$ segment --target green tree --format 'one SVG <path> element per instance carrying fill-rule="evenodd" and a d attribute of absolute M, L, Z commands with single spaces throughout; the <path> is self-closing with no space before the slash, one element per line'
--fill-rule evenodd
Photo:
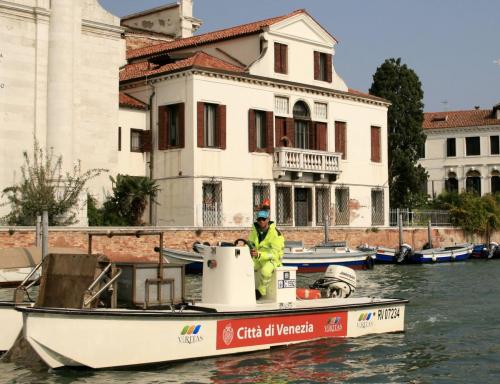
<path fill-rule="evenodd" d="M 7 202 L 2 205 L 10 205 L 11 209 L 10 213 L 1 218 L 2 222 L 9 225 L 35 225 L 37 216 L 44 211 L 48 211 L 49 225 L 69 225 L 75 223 L 77 215 L 74 211 L 79 201 L 79 195 L 84 189 L 87 182 L 101 174 L 106 169 L 92 169 L 82 173 L 80 161 L 75 164 L 70 172 L 63 172 L 63 156 L 55 157 L 53 151 L 44 151 L 34 139 L 33 153 L 31 158 L 27 151 L 23 151 L 24 164 L 21 168 L 21 181 L 17 184 L 4 189 L 2 195 L 7 197 Z"/>
<path fill-rule="evenodd" d="M 421 83 L 416 73 L 405 64 L 401 64 L 401 59 L 390 58 L 386 60 L 377 70 L 373 77 L 373 82 L 369 92 L 373 95 L 381 97 L 390 101 L 391 105 L 388 110 L 388 147 L 390 202 L 391 208 L 414 208 L 424 205 L 428 197 L 422 189 L 427 180 L 427 174 L 424 168 L 417 164 L 425 143 L 425 135 L 422 128 L 423 118 L 423 93 Z"/>
<path fill-rule="evenodd" d="M 124 175 L 118 174 L 116 179 L 110 176 L 112 184 L 112 195 L 108 196 L 101 209 L 96 208 L 95 199 L 91 196 L 88 197 L 89 207 L 91 211 L 91 215 L 89 215 L 89 225 L 118 226 L 138 226 L 144 224 L 142 218 L 150 198 L 152 203 L 156 203 L 155 198 L 159 190 L 159 186 L 153 181 L 146 177 Z"/>

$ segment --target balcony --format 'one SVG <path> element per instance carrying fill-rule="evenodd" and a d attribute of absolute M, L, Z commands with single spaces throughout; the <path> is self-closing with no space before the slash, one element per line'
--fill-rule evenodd
<path fill-rule="evenodd" d="M 335 180 L 337 175 L 341 173 L 340 166 L 340 162 L 341 154 L 332 152 L 283 147 L 274 148 L 274 153 L 273 174 L 275 179 L 284 177 L 288 173 L 294 178 L 301 178 L 307 173 L 312 175 L 317 178 L 322 179 L 327 176 L 331 179 Z"/>

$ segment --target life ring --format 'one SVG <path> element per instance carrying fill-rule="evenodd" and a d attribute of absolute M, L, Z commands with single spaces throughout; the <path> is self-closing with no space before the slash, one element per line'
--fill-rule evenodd
<path fill-rule="evenodd" d="M 365 260 L 365 265 L 366 269 L 371 270 L 374 268 L 374 260 L 371 256 L 367 256 Z"/>
<path fill-rule="evenodd" d="M 303 300 L 310 299 L 320 299 L 321 297 L 321 291 L 316 289 L 301 288 L 297 288 L 296 291 L 296 297 Z"/>

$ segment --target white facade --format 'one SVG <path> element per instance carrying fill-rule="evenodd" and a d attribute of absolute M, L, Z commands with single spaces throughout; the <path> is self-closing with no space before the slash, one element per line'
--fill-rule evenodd
<path fill-rule="evenodd" d="M 81 161 L 82 171 L 92 168 L 106 168 L 113 175 L 119 172 L 128 173 L 128 169 L 121 168 L 116 145 L 118 118 L 118 68 L 124 64 L 125 46 L 119 19 L 103 9 L 96 0 L 67 1 L 63 0 L 0 0 L 0 114 L 0 134 L 2 146 L 0 153 L 0 190 L 19 182 L 20 168 L 23 163 L 23 150 L 32 153 L 34 136 L 43 148 L 53 148 L 56 156 L 62 155 L 64 168 L 70 169 L 75 161 Z M 90 191 L 100 199 L 109 188 L 109 178 L 106 173 L 89 183 Z M 9 207 L 0 207 L 0 217 L 7 213 Z"/>
<path fill-rule="evenodd" d="M 481 194 L 500 192 L 500 152 L 499 148 L 500 128 L 500 118 L 497 106 L 492 109 L 486 110 L 454 111 L 425 114 L 424 128 L 427 136 L 425 147 L 425 158 L 420 159 L 419 163 L 425 168 L 429 175 L 427 189 L 429 195 L 436 196 L 447 190 L 456 192 L 471 191 Z"/>
<path fill-rule="evenodd" d="M 388 225 L 389 194 L 387 180 L 387 101 L 349 90 L 333 69 L 331 83 L 314 79 L 314 51 L 331 54 L 336 40 L 306 13 L 299 12 L 267 27 L 259 33 L 176 49 L 175 55 L 199 50 L 242 69 L 237 71 L 201 63 L 174 70 L 122 81 L 120 89 L 146 103 L 153 94 L 153 177 L 160 186 L 159 204 L 153 217 L 156 225 L 249 227 L 253 221 L 256 206 L 255 189 L 264 188 L 271 199 L 272 219 L 281 225 L 319 226 L 323 219 L 317 216 L 326 210 L 330 215 L 330 224 L 364 227 Z M 310 122 L 327 123 L 326 150 L 284 147 L 278 143 L 276 119 L 294 119 L 293 109 L 298 101 L 308 106 Z M 200 147 L 198 135 L 199 103 L 225 106 L 225 148 Z M 159 130 L 158 107 L 180 104 L 184 107 L 184 145 L 180 148 L 159 150 Z M 273 113 L 272 152 L 249 150 L 249 110 Z M 275 72 L 274 42 L 288 46 L 288 67 L 285 74 Z M 335 127 L 337 121 L 346 125 L 346 158 L 335 152 Z M 380 134 L 380 160 L 371 161 L 371 127 L 378 127 Z M 318 207 L 317 191 L 327 188 L 328 207 Z M 383 217 L 374 222 L 372 216 L 374 192 L 378 196 L 377 209 Z M 207 203 L 215 190 L 217 204 Z M 340 204 L 340 211 L 347 215 L 346 220 L 338 220 Z M 278 196 L 278 188 L 282 194 L 287 189 L 290 194 Z M 347 193 L 341 200 L 339 192 Z"/>

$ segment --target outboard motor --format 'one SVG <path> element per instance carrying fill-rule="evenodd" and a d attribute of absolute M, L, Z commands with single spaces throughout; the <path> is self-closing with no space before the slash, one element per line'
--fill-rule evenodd
<path fill-rule="evenodd" d="M 499 247 L 498 243 L 494 242 L 491 242 L 489 245 L 489 251 L 487 257 L 489 259 L 490 259 L 494 258 L 495 252 L 497 252 L 498 249 L 499 251 Z"/>
<path fill-rule="evenodd" d="M 336 265 L 329 265 L 323 278 L 319 279 L 310 286 L 311 289 L 316 289 L 320 291 L 323 298 L 345 298 L 350 296 L 355 290 L 357 281 L 355 271 L 348 267 Z"/>
<path fill-rule="evenodd" d="M 398 252 L 395 253 L 395 255 L 396 263 L 401 264 L 409 261 L 409 257 L 410 257 L 413 251 L 411 246 L 409 244 L 403 243 Z"/>

